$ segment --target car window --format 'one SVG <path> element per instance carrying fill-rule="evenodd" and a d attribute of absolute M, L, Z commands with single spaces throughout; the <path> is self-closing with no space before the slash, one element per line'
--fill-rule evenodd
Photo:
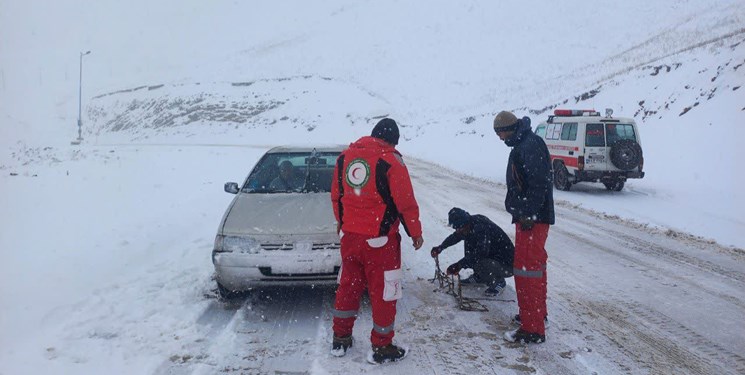
<path fill-rule="evenodd" d="M 546 131 L 546 127 L 543 125 L 541 125 L 537 127 L 535 131 L 536 135 L 541 136 L 539 137 L 545 138 Z"/>
<path fill-rule="evenodd" d="M 330 192 L 333 171 L 339 153 L 331 152 L 292 152 L 290 153 L 269 153 L 264 155 L 251 172 L 242 188 L 242 192 L 253 193 L 282 193 L 305 192 Z"/>
<path fill-rule="evenodd" d="M 621 124 L 609 123 L 606 124 L 607 144 L 612 145 L 616 141 L 622 139 L 627 139 L 636 140 L 635 135 L 634 128 L 632 124 Z"/>
<path fill-rule="evenodd" d="M 589 147 L 601 147 L 605 146 L 605 133 L 604 129 L 603 124 L 586 124 L 586 130 L 585 145 Z"/>
<path fill-rule="evenodd" d="M 561 134 L 561 140 L 576 140 L 578 123 L 565 123 L 563 126 Z"/>

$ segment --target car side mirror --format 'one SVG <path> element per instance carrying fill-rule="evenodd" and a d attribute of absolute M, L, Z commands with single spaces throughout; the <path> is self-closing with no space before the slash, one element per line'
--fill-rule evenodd
<path fill-rule="evenodd" d="M 224 191 L 228 193 L 235 194 L 236 194 L 239 192 L 239 188 L 237 183 L 235 182 L 226 182 L 224 186 Z"/>

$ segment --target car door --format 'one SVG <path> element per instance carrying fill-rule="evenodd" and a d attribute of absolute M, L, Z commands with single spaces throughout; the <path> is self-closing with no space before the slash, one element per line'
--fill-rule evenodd
<path fill-rule="evenodd" d="M 585 169 L 598 171 L 607 170 L 608 157 L 606 143 L 606 134 L 604 124 L 600 123 L 587 123 L 585 131 Z"/>

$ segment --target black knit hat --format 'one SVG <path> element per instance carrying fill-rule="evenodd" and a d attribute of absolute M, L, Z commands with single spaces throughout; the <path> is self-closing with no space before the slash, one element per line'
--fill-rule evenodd
<path fill-rule="evenodd" d="M 388 118 L 384 118 L 377 123 L 373 129 L 371 135 L 373 137 L 381 139 L 392 145 L 397 145 L 399 138 L 399 131 L 398 127 L 396 123 L 393 119 Z"/>
<path fill-rule="evenodd" d="M 449 211 L 448 216 L 448 225 L 455 229 L 458 229 L 462 227 L 467 224 L 471 216 L 468 212 L 460 208 L 454 207 Z"/>

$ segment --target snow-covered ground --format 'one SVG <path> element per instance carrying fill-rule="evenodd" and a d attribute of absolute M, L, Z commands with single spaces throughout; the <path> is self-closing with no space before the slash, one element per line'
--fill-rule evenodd
<path fill-rule="evenodd" d="M 476 373 L 509 371 L 547 373 L 706 372 L 745 372 L 744 268 L 745 229 L 741 141 L 745 136 L 745 4 L 741 1 L 641 1 L 549 4 L 531 1 L 342 2 L 262 4 L 160 3 L 67 0 L 52 3 L 0 1 L 0 306 L 0 373 L 261 373 L 290 370 L 317 373 L 393 372 Z M 623 192 L 607 192 L 601 184 L 581 183 L 568 192 L 555 192 L 560 214 L 549 240 L 549 308 L 557 323 L 544 346 L 526 348 L 505 346 L 499 337 L 516 308 L 512 301 L 488 301 L 489 314 L 456 311 L 451 297 L 431 292 L 432 260 L 424 253 L 405 248 L 409 291 L 399 309 L 399 338 L 412 346 L 411 361 L 376 370 L 361 362 L 370 322 L 362 318 L 355 334 L 359 352 L 341 360 L 328 357 L 330 290 L 265 290 L 232 305 L 215 301 L 209 255 L 218 221 L 232 196 L 221 191 L 224 181 L 241 181 L 260 155 L 272 145 L 291 143 L 346 143 L 368 133 L 378 117 L 388 115 L 401 123 L 401 151 L 412 159 L 412 173 L 422 212 L 427 249 L 446 237 L 445 214 L 455 204 L 508 225 L 502 206 L 507 149 L 490 130 L 494 113 L 506 108 L 541 122 L 553 107 L 613 108 L 616 114 L 635 117 L 640 125 L 647 177 L 629 182 Z M 78 51 L 94 51 L 84 58 L 83 145 L 69 145 L 77 135 Z M 452 249 L 445 260 L 456 260 L 460 250 Z M 293 298 L 312 308 L 296 309 Z"/>

